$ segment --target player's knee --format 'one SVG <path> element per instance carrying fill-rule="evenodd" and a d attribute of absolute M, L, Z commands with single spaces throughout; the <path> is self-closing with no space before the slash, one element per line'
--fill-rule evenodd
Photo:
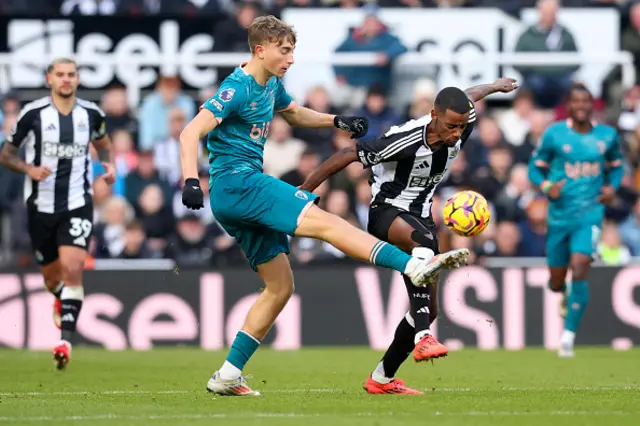
<path fill-rule="evenodd" d="M 549 289 L 554 292 L 563 292 L 565 288 L 565 283 L 564 278 L 556 278 L 552 277 L 549 282 L 548 285 Z"/>
<path fill-rule="evenodd" d="M 571 262 L 572 280 L 575 281 L 579 281 L 586 280 L 587 276 L 590 266 L 590 262 L 586 260 L 581 259 L 579 260 L 575 260 Z"/>
<path fill-rule="evenodd" d="M 280 280 L 276 281 L 265 282 L 266 288 L 272 293 L 279 299 L 283 300 L 287 300 L 293 295 L 295 288 L 294 282 L 291 280 Z"/>

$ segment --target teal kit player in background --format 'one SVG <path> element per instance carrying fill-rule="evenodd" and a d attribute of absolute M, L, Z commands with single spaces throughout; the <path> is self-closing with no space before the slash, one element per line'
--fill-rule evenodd
<path fill-rule="evenodd" d="M 530 160 L 529 171 L 530 180 L 544 192 L 550 200 L 548 215 L 548 225 L 546 249 L 547 264 L 550 272 L 550 287 L 552 291 L 564 293 L 566 308 L 565 328 L 561 338 L 559 353 L 560 357 L 572 357 L 575 335 L 589 299 L 587 275 L 598 245 L 606 204 L 613 200 L 623 178 L 622 156 L 616 130 L 609 126 L 593 123 L 591 118 L 593 106 L 592 95 L 583 84 L 574 84 L 570 91 L 567 105 L 570 119 L 552 124 L 544 133 L 540 145 Z M 572 280 L 570 285 L 564 285 L 568 268 L 572 270 Z"/>
<path fill-rule="evenodd" d="M 181 136 L 181 159 L 184 178 L 183 202 L 189 209 L 203 208 L 203 194 L 197 178 L 197 156 L 199 139 L 207 133 L 210 156 L 210 200 L 212 211 L 225 230 L 235 238 L 244 251 L 252 268 L 256 270 L 265 283 L 265 288 L 247 315 L 244 325 L 235 338 L 226 361 L 207 383 L 207 389 L 213 393 L 238 396 L 259 395 L 248 386 L 241 373 L 246 363 L 256 350 L 293 293 L 294 283 L 288 256 L 289 250 L 288 236 L 310 237 L 327 241 L 351 257 L 396 270 L 407 275 L 415 286 L 428 286 L 430 275 L 438 272 L 439 264 L 408 255 L 390 244 L 383 242 L 316 206 L 317 196 L 262 173 L 263 148 L 274 112 L 279 112 L 290 125 L 309 128 L 336 127 L 351 133 L 352 137 L 361 137 L 368 131 L 366 118 L 337 116 L 319 113 L 296 105 L 286 92 L 280 79 L 292 64 L 296 35 L 291 27 L 272 16 L 263 16 L 255 19 L 249 29 L 249 45 L 252 55 L 249 62 L 240 66 L 223 81 L 217 93 L 204 104 L 200 112 L 186 127 Z"/>

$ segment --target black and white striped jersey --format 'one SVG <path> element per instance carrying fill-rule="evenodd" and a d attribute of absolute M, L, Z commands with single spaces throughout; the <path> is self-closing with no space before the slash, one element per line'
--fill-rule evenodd
<path fill-rule="evenodd" d="M 57 213 L 74 210 L 83 206 L 91 201 L 93 177 L 89 143 L 106 135 L 105 115 L 95 103 L 78 99 L 70 115 L 63 115 L 54 106 L 50 97 L 45 97 L 27 104 L 20 113 L 15 127 L 8 136 L 7 141 L 18 148 L 25 145 L 25 161 L 36 166 L 47 166 L 54 172 L 45 180 L 39 182 L 26 178 L 24 192 L 26 204 L 42 213 Z"/>
<path fill-rule="evenodd" d="M 399 126 L 392 127 L 384 136 L 369 142 L 357 142 L 356 147 L 359 161 L 366 167 L 371 167 L 372 171 L 371 183 L 372 193 L 372 205 L 381 204 L 388 204 L 423 218 L 430 217 L 431 203 L 436 187 L 443 179 L 447 171 L 472 133 L 476 118 L 474 109 L 472 107 L 469 118 L 469 123 L 455 146 L 450 147 L 444 146 L 434 151 L 427 145 L 427 128 L 431 121 L 431 116 L 427 115 Z"/>

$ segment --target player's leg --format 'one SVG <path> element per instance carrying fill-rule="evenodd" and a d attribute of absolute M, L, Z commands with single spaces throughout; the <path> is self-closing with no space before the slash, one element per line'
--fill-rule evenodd
<path fill-rule="evenodd" d="M 228 355 L 221 368 L 213 374 L 206 387 L 210 392 L 223 395 L 240 396 L 258 396 L 260 392 L 252 391 L 242 376 L 243 369 L 273 325 L 276 319 L 287 303 L 293 293 L 294 287 L 293 276 L 288 258 L 286 254 L 290 252 L 287 236 L 268 229 L 250 229 L 240 230 L 226 225 L 237 237 L 253 269 L 257 271 L 266 286 L 250 310 L 241 329 L 237 334 L 233 342 Z"/>
<path fill-rule="evenodd" d="M 71 351 L 84 298 L 83 277 L 84 266 L 87 255 L 87 251 L 93 230 L 93 208 L 91 202 L 83 207 L 67 213 L 61 220 L 57 229 L 57 240 L 61 279 L 64 283 L 61 295 L 61 339 L 59 343 L 53 350 L 53 355 L 59 370 L 65 368 L 70 359 Z"/>
<path fill-rule="evenodd" d="M 298 220 L 298 225 L 295 231 L 295 236 L 316 238 L 327 242 L 354 259 L 365 261 L 380 266 L 396 270 L 408 276 L 413 285 L 420 286 L 430 285 L 429 277 L 442 266 L 439 262 L 430 262 L 408 254 L 398 248 L 375 237 L 351 225 L 340 217 L 326 212 L 311 203 L 306 210 L 302 212 Z"/>
<path fill-rule="evenodd" d="M 571 256 L 570 261 L 570 266 L 572 274 L 572 280 L 567 293 L 567 310 L 564 329 L 561 339 L 561 347 L 559 352 L 560 356 L 567 357 L 573 356 L 573 351 L 576 333 L 578 329 L 589 300 L 588 275 L 593 258 L 596 251 L 600 236 L 600 229 L 596 226 L 583 226 L 571 234 L 570 243 Z"/>
<path fill-rule="evenodd" d="M 40 270 L 43 277 L 45 288 L 54 295 L 53 319 L 56 326 L 60 328 L 61 307 L 60 298 L 63 286 L 61 275 L 60 264 L 58 260 L 58 254 L 55 231 L 55 215 L 37 213 L 33 207 L 27 207 L 27 224 L 32 246 L 36 259 L 40 266 Z"/>
<path fill-rule="evenodd" d="M 567 228 L 550 226 L 547 233 L 546 244 L 546 262 L 549 269 L 550 275 L 548 286 L 551 291 L 562 294 L 563 296 L 560 307 L 560 315 L 564 317 L 566 313 L 566 300 L 567 296 L 566 277 L 569 265 L 570 258 L 569 231 Z"/>

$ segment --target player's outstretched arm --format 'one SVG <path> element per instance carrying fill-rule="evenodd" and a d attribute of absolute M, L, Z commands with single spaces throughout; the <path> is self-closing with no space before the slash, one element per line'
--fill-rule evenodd
<path fill-rule="evenodd" d="M 210 110 L 203 108 L 187 125 L 182 132 L 180 136 L 180 143 L 181 165 L 184 179 L 198 179 L 198 148 L 200 139 L 213 130 L 218 125 L 219 121 Z"/>
<path fill-rule="evenodd" d="M 492 83 L 479 85 L 471 87 L 465 90 L 465 92 L 470 99 L 474 102 L 481 100 L 490 95 L 497 92 L 507 93 L 516 89 L 520 86 L 514 78 L 501 78 Z"/>
<path fill-rule="evenodd" d="M 351 133 L 351 139 L 357 139 L 363 137 L 368 132 L 368 119 L 364 117 L 336 116 L 331 114 L 321 113 L 307 108 L 296 105 L 290 108 L 280 112 L 283 117 L 292 127 L 317 128 L 335 127 Z"/>
<path fill-rule="evenodd" d="M 357 152 L 355 147 L 348 147 L 342 149 L 333 155 L 323 163 L 318 169 L 308 176 L 304 183 L 299 188 L 311 192 L 315 190 L 320 184 L 336 173 L 342 170 L 352 163 L 358 160 Z"/>

